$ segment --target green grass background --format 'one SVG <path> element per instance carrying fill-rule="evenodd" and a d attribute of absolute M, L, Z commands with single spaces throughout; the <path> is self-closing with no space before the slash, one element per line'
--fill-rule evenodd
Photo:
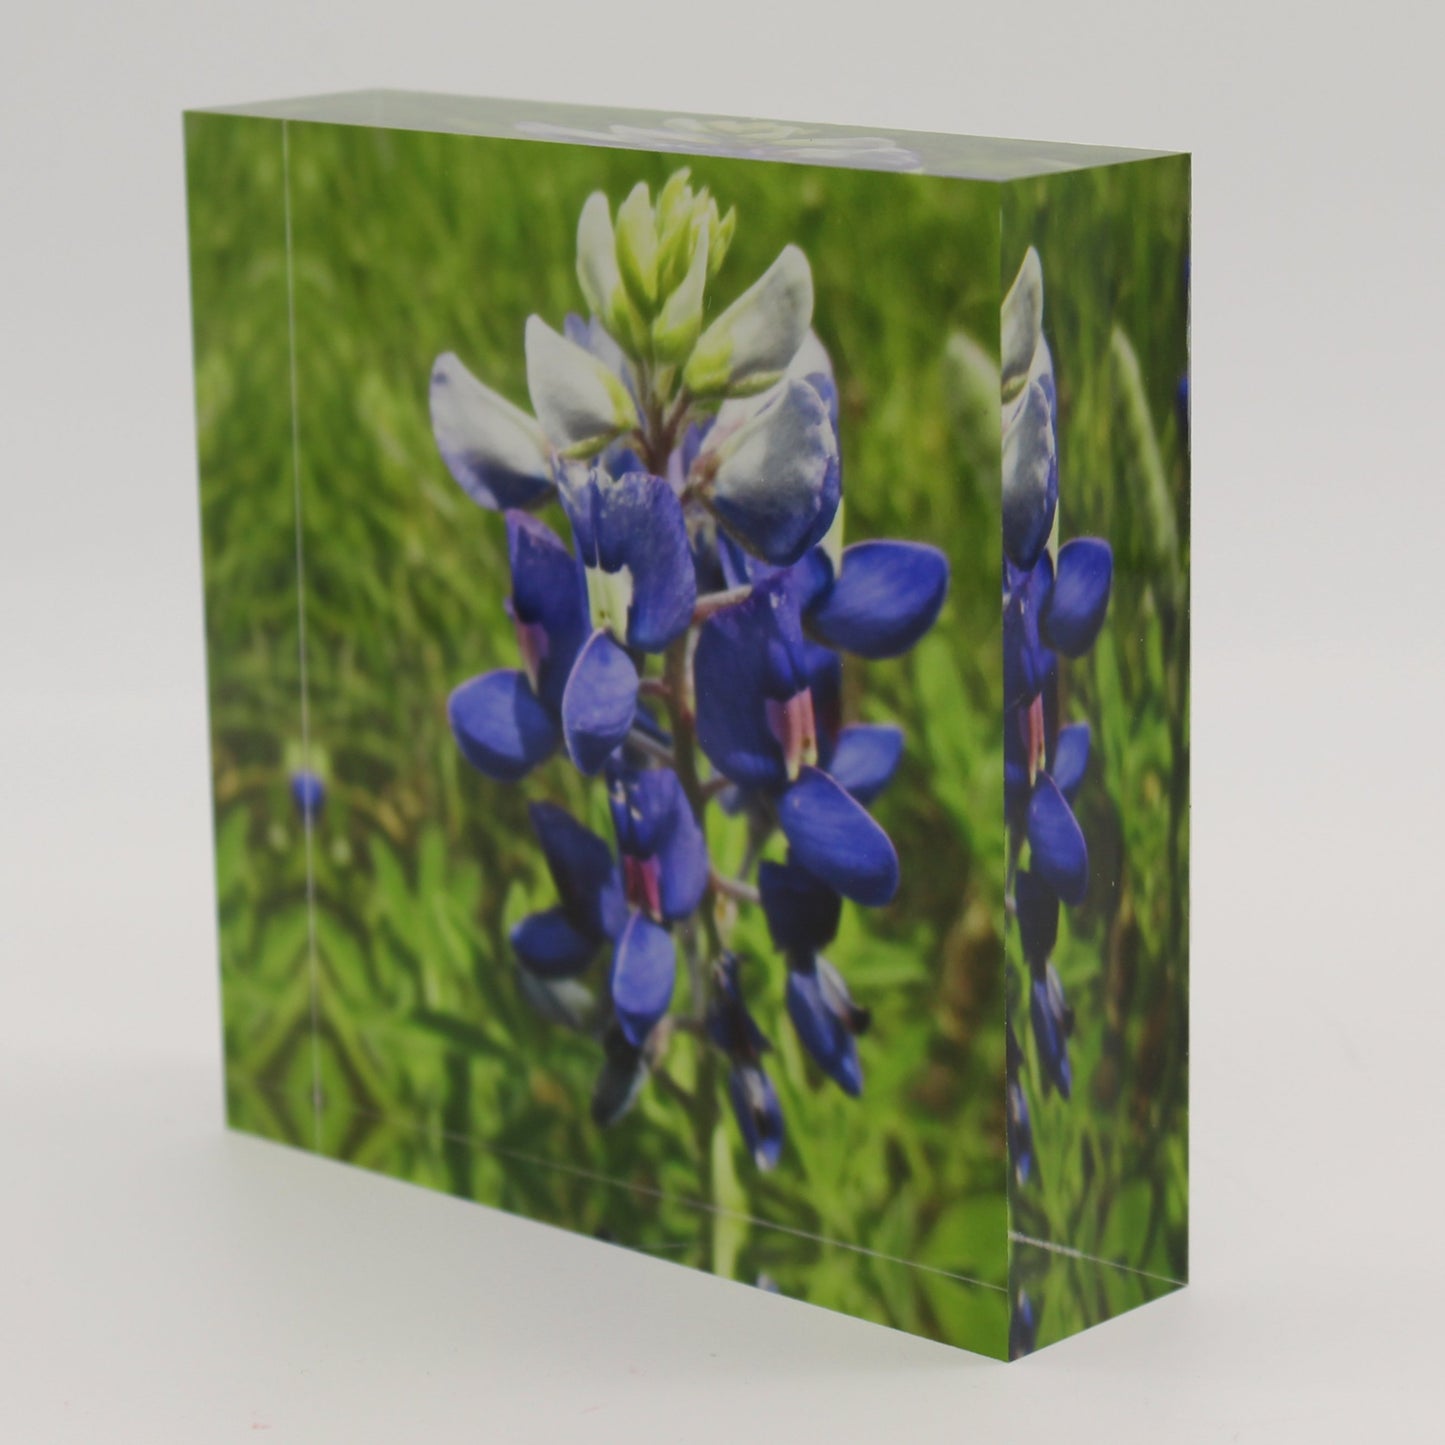
<path fill-rule="evenodd" d="M 445 348 L 524 405 L 523 322 L 535 310 L 556 326 L 580 302 L 572 269 L 576 214 L 593 188 L 619 200 L 638 178 L 660 185 L 679 158 L 545 145 L 193 115 L 187 129 L 228 1105 L 235 1126 L 747 1281 L 995 1354 L 1004 1350 L 1009 1283 L 1008 1206 L 1002 1118 L 1003 1020 L 998 501 L 987 446 L 954 425 L 943 350 L 950 332 L 964 328 L 997 353 L 998 197 L 983 185 L 714 160 L 692 161 L 693 176 L 740 212 L 737 238 L 715 292 L 724 305 L 791 240 L 808 252 L 817 286 L 816 324 L 839 369 L 848 535 L 924 538 L 949 552 L 954 587 L 938 627 L 907 660 L 848 668 L 849 715 L 901 723 L 909 738 L 902 773 L 876 811 L 899 847 L 904 883 L 897 903 L 872 913 L 849 906 L 833 957 L 875 1019 L 861 1047 L 868 1088 L 855 1103 L 821 1080 L 798 1048 L 781 1007 L 783 972 L 759 919 L 743 911 L 736 937 L 789 1126 L 783 1161 L 771 1176 L 752 1168 L 725 1107 L 719 1127 L 681 1097 L 697 1081 L 692 1041 L 679 1038 L 666 1061 L 673 1088 L 650 1086 L 628 1120 L 601 1134 L 586 1116 L 599 1048 L 539 1022 L 516 993 L 506 931 L 553 894 L 524 812 L 533 797 L 561 801 L 607 834 L 601 793 L 558 759 L 518 787 L 490 783 L 460 762 L 445 721 L 445 697 L 461 679 L 515 661 L 502 520 L 470 505 L 437 459 L 425 408 L 430 361 Z M 314 911 L 307 916 L 307 846 L 285 782 L 301 755 L 298 540 L 303 561 L 310 739 L 330 796 L 311 844 Z M 1069 940 L 1072 975 L 1108 973 L 1103 920 Z M 286 239 L 290 221 L 297 451 L 293 462 Z M 1077 706 L 1134 710 L 1136 699 L 1079 686 Z M 1081 995 L 1081 1059 L 1108 1018 Z M 740 845 L 724 820 L 709 818 L 710 843 L 723 858 Z M 1114 806 L 1106 779 L 1091 807 Z"/>

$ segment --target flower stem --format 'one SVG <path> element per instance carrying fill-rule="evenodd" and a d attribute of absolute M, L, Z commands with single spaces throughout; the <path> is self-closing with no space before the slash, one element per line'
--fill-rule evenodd
<path fill-rule="evenodd" d="M 746 600 L 752 593 L 752 584 L 740 586 L 704 595 L 698 598 L 693 611 L 692 622 L 694 627 L 716 613 Z"/>
<path fill-rule="evenodd" d="M 731 879 L 714 871 L 711 876 L 711 886 L 717 894 L 736 901 L 756 904 L 761 901 L 758 887 L 738 879 Z"/>
<path fill-rule="evenodd" d="M 697 771 L 695 720 L 691 711 L 690 660 L 696 629 L 691 629 L 669 646 L 664 659 L 666 702 L 673 740 L 672 765 L 697 820 L 703 823 L 707 799 Z M 697 1039 L 698 1053 L 694 1118 L 699 1186 L 703 1197 L 711 1203 L 714 1191 L 712 1152 L 718 1117 L 716 1056 L 705 1037 Z M 709 965 L 722 951 L 716 908 L 718 893 L 712 877 L 696 914 L 706 943 L 694 1009 L 701 1018 L 706 1016 Z M 696 955 L 697 936 L 690 926 L 688 953 Z"/>
<path fill-rule="evenodd" d="M 675 766 L 674 753 L 664 744 L 640 729 L 634 727 L 627 735 L 627 743 L 657 761 L 668 766 Z"/>

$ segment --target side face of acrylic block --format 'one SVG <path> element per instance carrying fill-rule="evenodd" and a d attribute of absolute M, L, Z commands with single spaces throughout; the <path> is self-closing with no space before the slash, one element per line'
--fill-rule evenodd
<path fill-rule="evenodd" d="M 1151 1046 L 1164 958 L 1182 989 L 1182 823 L 1170 809 L 1188 776 L 1165 745 L 1187 699 L 1187 516 L 1175 519 L 1175 551 L 1138 552 L 1118 463 L 1145 463 L 1160 517 L 1184 495 L 1173 431 L 1157 434 L 1156 365 L 1183 365 L 1183 329 L 1134 325 L 1131 393 L 1116 293 L 1069 275 L 1069 243 L 1048 192 L 935 174 L 899 138 L 702 133 L 530 113 L 503 135 L 209 112 L 187 118 L 228 1104 L 233 1125 L 751 1283 L 1002 1357 L 1134 1303 L 1056 1273 L 1068 1250 L 1182 1279 L 1182 1039 L 1172 1014 Z M 1187 240 L 1187 163 L 1185 233 L 1142 236 L 1129 275 L 1164 276 Z M 1172 1089 L 1137 1136 L 1120 1122 L 1155 1083 L 1153 1046 Z M 1126 186 L 1093 201 L 1101 226 L 1126 227 L 1140 194 Z M 1147 289 L 1129 304 L 1161 318 L 1184 292 Z M 1042 924 L 1019 903 L 1044 878 L 1054 902 Z"/>
<path fill-rule="evenodd" d="M 1187 1273 L 1187 1038 L 1189 750 L 1188 157 L 1178 156 L 1012 182 L 1003 188 L 1002 308 L 1005 812 L 1008 832 L 1006 967 L 1011 1256 L 1011 1354 L 1022 1354 L 1178 1288 Z"/>

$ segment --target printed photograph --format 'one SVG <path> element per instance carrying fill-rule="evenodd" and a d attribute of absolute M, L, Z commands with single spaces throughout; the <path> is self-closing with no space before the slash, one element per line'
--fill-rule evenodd
<path fill-rule="evenodd" d="M 739 1281 L 994 1355 L 1018 1355 L 1170 1289 L 1185 1278 L 1188 786 L 1187 160 L 1169 160 L 996 186 L 912 174 L 573 144 L 192 115 L 187 142 L 228 1118 L 235 1127 Z"/>

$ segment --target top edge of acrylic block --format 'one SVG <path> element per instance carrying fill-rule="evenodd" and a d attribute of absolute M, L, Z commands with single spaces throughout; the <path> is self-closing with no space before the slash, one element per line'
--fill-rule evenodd
<path fill-rule="evenodd" d="M 989 181 L 1005 181 L 1162 157 L 1176 152 L 718 116 L 374 89 L 227 106 L 196 108 L 206 113 L 306 122 L 598 146 L 701 157 L 754 160 Z"/>

